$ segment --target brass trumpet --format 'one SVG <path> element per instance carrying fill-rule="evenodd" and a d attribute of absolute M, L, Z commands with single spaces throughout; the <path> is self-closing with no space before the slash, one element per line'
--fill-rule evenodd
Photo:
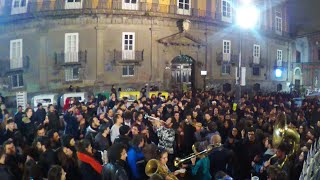
<path fill-rule="evenodd" d="M 149 160 L 145 168 L 145 171 L 146 175 L 150 177 L 154 175 L 159 175 L 163 177 L 166 177 L 171 180 L 178 180 L 178 178 L 172 173 L 168 173 L 168 171 L 161 167 L 160 163 L 159 161 L 155 159 L 150 159 L 152 160 Z"/>
<path fill-rule="evenodd" d="M 206 149 L 202 151 L 197 153 L 193 153 L 186 157 L 182 159 L 179 158 L 175 158 L 174 162 L 174 166 L 177 167 L 181 164 L 182 164 L 190 160 L 195 157 L 202 156 L 200 155 L 205 156 L 206 156 L 213 150 L 214 146 L 215 145 L 208 145 Z M 192 148 L 194 152 L 196 152 L 195 147 L 195 145 L 193 145 Z"/>
<path fill-rule="evenodd" d="M 158 118 L 153 117 L 146 114 L 145 113 L 144 118 L 147 119 L 148 118 L 154 120 L 160 121 L 160 119 Z"/>

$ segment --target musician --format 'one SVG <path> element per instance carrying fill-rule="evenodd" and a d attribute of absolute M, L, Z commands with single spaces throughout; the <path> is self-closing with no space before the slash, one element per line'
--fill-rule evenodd
<path fill-rule="evenodd" d="M 173 122 L 172 124 L 172 118 L 169 118 L 165 121 L 167 122 L 157 123 L 155 124 L 156 132 L 159 139 L 159 143 L 158 146 L 162 148 L 165 148 L 168 153 L 169 154 L 171 155 L 169 157 L 170 161 L 170 165 L 172 164 L 174 157 L 174 153 L 175 135 L 175 131 L 176 130 L 172 129 Z"/>
<path fill-rule="evenodd" d="M 290 171 L 292 167 L 292 165 L 291 161 L 288 157 L 288 152 L 289 150 L 288 145 L 286 142 L 282 142 L 277 149 L 276 154 L 276 156 L 271 157 L 268 161 L 264 163 L 264 169 L 268 169 L 270 165 L 272 165 L 278 167 L 286 174 L 287 178 L 287 179 L 291 179 L 290 176 Z"/>
<path fill-rule="evenodd" d="M 192 166 L 191 170 L 194 177 L 194 179 L 205 180 L 211 180 L 212 176 L 210 174 L 210 161 L 208 157 L 204 155 L 200 155 L 199 158 L 201 158 L 197 161 L 196 162 L 196 157 L 192 158 L 191 157 Z M 195 142 L 196 152 L 194 153 L 198 153 L 205 150 L 206 148 L 207 143 L 203 143 L 197 142 L 196 144 Z"/>
<path fill-rule="evenodd" d="M 176 176 L 185 172 L 185 169 L 183 169 L 177 170 L 172 173 L 170 169 L 169 169 L 167 165 L 168 159 L 168 151 L 163 148 L 158 148 L 157 153 L 157 159 L 159 160 L 161 168 L 167 172 L 166 175 L 169 177 L 162 177 L 165 179 L 169 178 L 171 176 Z"/>
<path fill-rule="evenodd" d="M 211 174 L 213 177 L 218 171 L 222 171 L 227 172 L 227 166 L 230 165 L 231 158 L 232 156 L 230 151 L 222 146 L 221 145 L 221 136 L 218 134 L 216 134 L 212 136 L 211 140 L 211 144 L 215 145 L 214 146 L 214 148 L 210 154 L 209 154 Z"/>

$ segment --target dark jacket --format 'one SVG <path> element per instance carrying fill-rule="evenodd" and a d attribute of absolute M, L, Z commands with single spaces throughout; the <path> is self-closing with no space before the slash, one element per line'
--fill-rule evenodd
<path fill-rule="evenodd" d="M 131 138 L 125 135 L 119 135 L 114 141 L 114 143 L 121 143 L 125 145 L 128 150 L 130 146 L 129 142 L 131 141 Z"/>
<path fill-rule="evenodd" d="M 59 130 L 60 128 L 60 120 L 57 112 L 53 111 L 55 112 L 48 112 L 48 115 L 49 123 L 48 127 L 49 131 L 51 129 Z"/>
<path fill-rule="evenodd" d="M 72 137 L 77 138 L 78 133 L 79 121 L 78 123 L 77 118 L 70 113 L 66 113 L 64 116 L 64 119 L 66 123 L 65 132 L 65 134 L 71 135 Z"/>
<path fill-rule="evenodd" d="M 7 169 L 8 167 L 9 172 L 12 172 L 12 174 L 14 177 L 14 179 L 19 180 L 22 178 L 22 173 L 23 173 L 21 169 L 19 168 L 19 164 L 22 164 L 22 157 L 18 155 L 7 155 L 5 162 Z M 2 179 L 2 176 L 0 176 L 0 179 Z"/>
<path fill-rule="evenodd" d="M 15 122 L 17 125 L 18 129 L 21 129 L 22 123 L 23 113 L 21 112 L 17 112 L 14 117 Z"/>
<path fill-rule="evenodd" d="M 79 169 L 81 173 L 81 179 L 84 180 L 89 180 L 87 179 L 94 180 L 100 180 L 101 178 L 102 168 L 103 168 L 101 164 L 91 155 L 85 154 L 87 153 L 77 152 L 78 161 L 79 165 Z"/>
<path fill-rule="evenodd" d="M 41 108 L 43 109 L 37 109 L 37 111 L 35 113 L 35 121 L 40 123 L 44 123 L 42 122 L 44 121 L 46 116 L 46 112 L 45 109 Z"/>
<path fill-rule="evenodd" d="M 34 123 L 30 122 L 28 123 L 24 123 L 23 121 L 22 126 L 22 127 L 21 131 L 22 135 L 26 137 L 28 145 L 29 144 L 31 144 L 32 143 L 34 139 L 34 135 L 36 130 Z M 26 118 L 28 117 L 23 117 Z"/>
<path fill-rule="evenodd" d="M 108 136 L 106 137 L 102 136 L 102 133 L 98 133 L 95 137 L 95 145 L 97 150 L 101 150 L 102 151 L 108 149 L 110 146 L 110 140 Z"/>
<path fill-rule="evenodd" d="M 214 177 L 216 173 L 216 172 L 221 171 L 227 172 L 227 166 L 229 163 L 231 159 L 231 152 L 227 149 L 222 146 L 221 146 L 213 149 L 211 153 L 209 154 L 210 164 L 210 171 L 212 176 Z"/>
<path fill-rule="evenodd" d="M 52 149 L 48 149 L 48 150 L 40 155 L 40 157 L 39 164 L 41 168 L 45 173 L 45 177 L 47 177 L 47 174 L 49 170 L 52 165 L 56 164 L 56 155 Z"/>
<path fill-rule="evenodd" d="M 66 175 L 66 180 L 73 180 L 78 179 L 80 178 L 80 174 L 78 166 L 77 161 L 74 156 L 72 157 L 67 157 L 63 151 L 63 150 L 64 149 L 60 148 L 57 153 L 57 158 L 60 164 L 67 174 Z"/>
<path fill-rule="evenodd" d="M 92 127 L 90 126 L 92 125 L 89 125 L 86 130 L 86 133 L 85 138 L 89 140 L 90 140 L 90 141 L 93 145 L 95 138 L 95 137 L 98 133 L 98 129 L 96 129 Z"/>
<path fill-rule="evenodd" d="M 0 174 L 1 180 L 14 180 L 14 177 L 10 170 L 7 168 L 8 167 L 2 164 L 0 164 Z"/>
<path fill-rule="evenodd" d="M 102 180 L 128 180 L 129 178 L 127 173 L 124 167 L 125 163 L 124 161 L 120 160 L 113 164 L 111 163 L 106 164 L 103 168 L 102 173 Z"/>

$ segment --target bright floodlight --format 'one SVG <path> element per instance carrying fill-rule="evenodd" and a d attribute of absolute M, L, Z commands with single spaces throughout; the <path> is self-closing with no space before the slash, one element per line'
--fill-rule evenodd
<path fill-rule="evenodd" d="M 237 9 L 237 15 L 236 13 L 237 19 L 237 24 L 242 28 L 249 29 L 254 28 L 257 24 L 259 17 L 259 12 L 257 8 L 255 6 L 251 5 L 243 5 Z"/>
<path fill-rule="evenodd" d="M 276 69 L 275 72 L 275 76 L 278 78 L 282 77 L 282 70 L 280 69 Z"/>

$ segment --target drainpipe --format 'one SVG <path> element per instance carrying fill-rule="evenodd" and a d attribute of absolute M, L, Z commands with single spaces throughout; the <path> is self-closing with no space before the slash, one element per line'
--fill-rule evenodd
<path fill-rule="evenodd" d="M 150 84 L 153 78 L 153 72 L 152 74 L 153 70 L 152 72 L 153 66 L 153 16 L 151 19 L 151 25 L 149 29 L 150 31 L 150 48 L 151 46 L 150 53 L 150 73 L 149 82 L 147 88 L 147 94 L 149 94 L 150 90 L 150 85 L 152 84 Z"/>

